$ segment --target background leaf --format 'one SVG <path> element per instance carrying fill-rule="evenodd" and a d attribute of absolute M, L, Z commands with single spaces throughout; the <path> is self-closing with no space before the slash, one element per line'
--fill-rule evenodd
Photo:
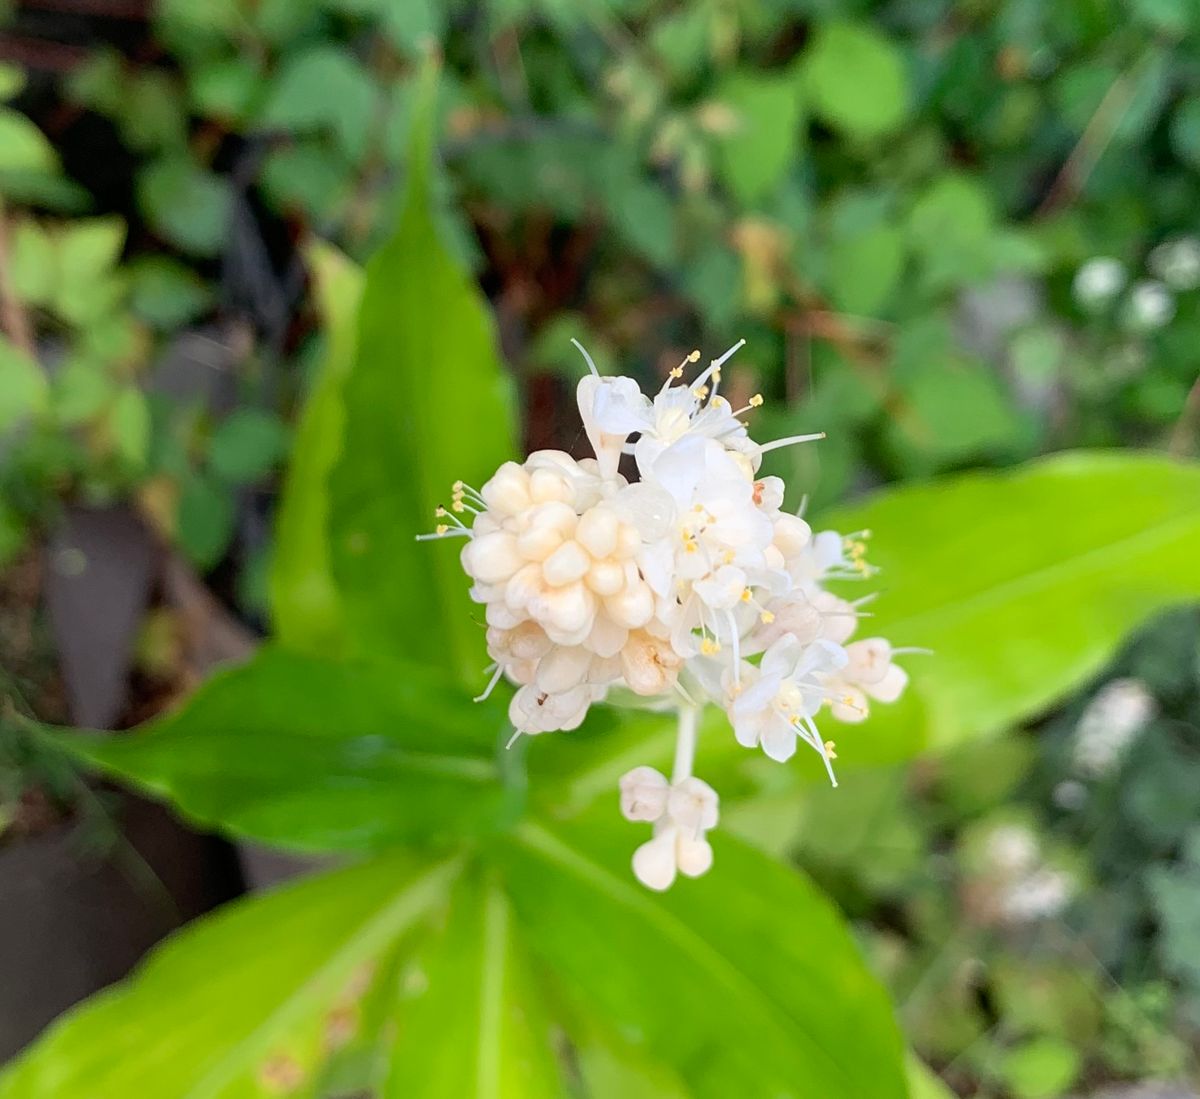
<path fill-rule="evenodd" d="M 838 743 L 842 759 L 907 756 L 924 747 L 941 748 L 969 737 L 993 733 L 1044 708 L 1103 665 L 1126 633 L 1158 609 L 1200 596 L 1200 573 L 1191 562 L 1200 527 L 1200 467 L 1150 455 L 1080 452 L 1047 459 L 1008 473 L 981 473 L 885 492 L 864 504 L 821 518 L 841 530 L 870 529 L 874 535 L 871 556 L 887 586 L 859 633 L 887 637 L 896 645 L 929 646 L 935 655 L 905 659 L 912 678 L 908 695 L 897 706 L 873 706 L 869 723 Z"/>
<path fill-rule="evenodd" d="M 806 57 L 806 77 L 814 111 L 830 124 L 843 130 L 851 137 L 866 139 L 882 136 L 902 123 L 908 114 L 911 96 L 904 60 L 893 43 L 873 28 L 865 24 L 837 21 L 820 27 Z"/>
<path fill-rule="evenodd" d="M 432 96 L 428 94 L 422 122 L 415 129 L 410 187 L 398 228 L 369 264 L 361 309 L 356 360 L 344 389 L 344 445 L 330 480 L 333 570 L 343 596 L 348 633 L 359 651 L 433 662 L 477 682 L 485 659 L 481 632 L 475 623 L 455 544 L 418 544 L 415 535 L 433 529 L 435 507 L 448 501 L 452 483 L 460 478 L 478 487 L 515 450 L 511 389 L 498 360 L 492 319 L 476 285 L 449 255 L 430 213 L 430 136 Z"/>
<path fill-rule="evenodd" d="M 272 620 L 278 636 L 284 643 L 311 652 L 337 655 L 346 644 L 342 632 L 340 598 L 331 570 L 328 476 L 341 451 L 344 416 L 342 388 L 354 361 L 357 343 L 357 321 L 363 281 L 362 271 L 333 247 L 316 241 L 309 246 L 308 256 L 317 282 L 320 306 L 327 328 L 325 352 L 298 423 L 276 521 L 276 541 L 269 578 Z"/>

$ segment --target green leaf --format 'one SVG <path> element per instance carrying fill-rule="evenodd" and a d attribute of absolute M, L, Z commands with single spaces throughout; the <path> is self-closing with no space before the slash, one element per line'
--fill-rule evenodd
<path fill-rule="evenodd" d="M 22 302 L 33 305 L 46 306 L 51 302 L 58 273 L 58 263 L 55 241 L 41 225 L 31 220 L 20 220 L 12 229 L 10 245 L 10 274 L 14 293 Z"/>
<path fill-rule="evenodd" d="M 25 72 L 18 66 L 3 62 L 0 66 L 0 101 L 5 101 L 14 98 L 23 90 L 26 84 Z"/>
<path fill-rule="evenodd" d="M 831 251 L 826 279 L 832 303 L 838 308 L 850 313 L 869 316 L 878 313 L 891 297 L 900 281 L 906 256 L 905 241 L 902 232 L 896 226 L 882 225 L 837 241 Z"/>
<path fill-rule="evenodd" d="M 603 1016 L 641 1048 L 676 1071 L 696 1098 L 728 1099 L 729 1095 L 837 1096 L 841 1099 L 886 1099 L 906 1096 L 900 1039 L 884 992 L 867 970 L 839 915 L 802 876 L 726 836 L 715 840 L 715 869 L 699 881 L 681 881 L 661 897 L 648 893 L 630 876 L 629 861 L 638 830 L 609 824 L 609 806 L 601 816 L 562 829 L 532 822 L 520 827 L 503 856 L 516 915 L 533 953 L 555 971 L 570 999 Z"/>
<path fill-rule="evenodd" d="M 427 94 L 421 123 L 416 125 L 408 196 L 396 232 L 370 262 L 360 313 L 357 356 L 344 390 L 345 423 L 342 453 L 330 479 L 333 566 L 343 596 L 348 634 L 359 651 L 434 662 L 476 682 L 485 657 L 458 559 L 458 545 L 416 543 L 417 534 L 433 529 L 435 508 L 448 500 L 453 482 L 460 478 L 479 487 L 514 450 L 511 388 L 498 359 L 492 318 L 479 288 L 451 257 L 430 214 L 432 95 Z"/>
<path fill-rule="evenodd" d="M 58 157 L 49 141 L 39 128 L 25 115 L 7 108 L 0 108 L 0 172 L 39 172 L 52 173 L 58 170 Z"/>
<path fill-rule="evenodd" d="M 188 87 L 191 102 L 199 113 L 228 122 L 239 122 L 250 113 L 262 87 L 263 77 L 259 66 L 254 59 L 244 56 L 203 63 L 191 72 Z"/>
<path fill-rule="evenodd" d="M 113 273 L 125 241 L 126 227 L 119 217 L 105 217 L 71 222 L 60 231 L 57 238 L 57 278 L 51 306 L 59 316 L 77 325 L 85 325 L 111 309 L 124 296 L 124 281 Z"/>
<path fill-rule="evenodd" d="M 444 930 L 416 960 L 426 980 L 398 1003 L 399 1039 L 388 1052 L 389 1068 L 381 1099 L 461 1099 L 466 1096 L 556 1099 L 567 1091 L 552 1044 L 553 1035 L 547 1011 L 530 976 L 520 937 L 523 929 L 514 917 L 510 902 L 495 882 L 485 884 L 476 876 L 464 877 L 452 898 L 450 915 Z"/>
<path fill-rule="evenodd" d="M 821 519 L 841 530 L 871 529 L 871 562 L 880 567 L 887 590 L 872 606 L 862 632 L 889 638 L 896 645 L 929 646 L 935 654 L 905 659 L 912 680 L 905 698 L 897 706 L 875 706 L 861 732 L 839 744 L 841 759 L 894 758 L 996 732 L 1047 707 L 1104 665 L 1124 636 L 1160 608 L 1200 597 L 1200 574 L 1192 564 L 1200 528 L 1200 467 L 1149 454 L 1077 452 L 1042 460 L 1010 472 L 975 473 L 886 492 L 865 503 Z"/>
<path fill-rule="evenodd" d="M 261 126 L 305 132 L 317 129 L 325 129 L 336 134 L 348 157 L 357 159 L 365 153 L 378 90 L 368 71 L 348 52 L 330 45 L 320 45 L 289 57 L 273 82 L 258 121 Z"/>
<path fill-rule="evenodd" d="M 138 179 L 138 198 L 143 211 L 154 230 L 171 243 L 188 253 L 204 257 L 217 255 L 224 245 L 231 214 L 232 196 L 228 180 L 206 171 L 182 156 L 154 161 Z"/>
<path fill-rule="evenodd" d="M 1200 166 L 1200 97 L 1194 97 L 1184 101 L 1176 110 L 1171 121 L 1169 132 L 1172 147 L 1179 158 L 1194 168 Z"/>
<path fill-rule="evenodd" d="M 197 1099 L 220 1096 L 266 1099 L 293 1090 L 326 1058 L 335 1026 L 354 1019 L 372 973 L 382 957 L 433 909 L 444 903 L 454 864 L 427 866 L 405 857 L 394 857 L 307 880 L 285 889 L 228 906 L 168 941 L 127 981 L 66 1015 L 42 1040 L 0 1076 L 0 1099 L 58 1099 L 65 1096 L 153 1095 L 156 1099 Z"/>
<path fill-rule="evenodd" d="M 235 514 L 234 500 L 228 487 L 196 473 L 186 480 L 180 499 L 177 526 L 177 534 L 182 548 L 193 563 L 202 570 L 210 569 L 223 557 L 233 533 Z"/>
<path fill-rule="evenodd" d="M 207 283 L 190 268 L 166 256 L 146 256 L 138 259 L 130 266 L 130 305 L 137 314 L 157 329 L 169 331 L 179 328 L 211 309 L 214 302 L 214 296 Z"/>
<path fill-rule="evenodd" d="M 739 202 L 749 206 L 770 194 L 780 183 L 796 159 L 801 129 L 801 108 L 798 82 L 792 74 L 771 75 L 740 72 L 729 75 L 716 89 L 717 100 L 732 110 L 735 116 L 732 133 L 721 141 L 719 162 L 722 178 Z"/>
<path fill-rule="evenodd" d="M 344 416 L 342 389 L 356 356 L 358 312 L 362 294 L 363 271 L 330 245 L 314 240 L 306 250 L 316 283 L 317 300 L 325 331 L 326 351 L 296 428 L 292 454 L 285 476 L 276 522 L 275 546 L 269 580 L 273 624 L 280 639 L 287 645 L 312 653 L 338 655 L 343 645 L 340 596 L 331 570 L 328 477 L 341 451 Z"/>
<path fill-rule="evenodd" d="M 69 749 L 109 772 L 170 800 L 194 821 L 300 851 L 370 851 L 404 839 L 435 843 L 447 836 L 493 828 L 507 804 L 495 761 L 496 748 L 508 738 L 509 726 L 500 703 L 478 705 L 427 666 L 337 664 L 267 646 L 250 663 L 215 676 L 180 710 L 136 732 L 101 739 L 85 734 L 62 738 Z"/>
<path fill-rule="evenodd" d="M 238 408 L 221 422 L 210 440 L 209 461 L 212 470 L 222 478 L 233 483 L 245 483 L 259 480 L 269 474 L 286 450 L 287 434 L 285 426 L 275 414 L 261 409 Z"/>
<path fill-rule="evenodd" d="M 1057 1039 L 1045 1037 L 1030 1040 L 1009 1051 L 1003 1059 L 1002 1072 L 1016 1099 L 1053 1099 L 1064 1094 L 1075 1081 L 1081 1068 L 1081 1055 L 1070 1045 Z"/>
<path fill-rule="evenodd" d="M 889 39 L 868 25 L 848 22 L 831 22 L 819 28 L 807 53 L 805 74 L 814 111 L 831 125 L 858 139 L 874 139 L 893 131 L 907 118 L 911 104 L 911 92 L 904 58 Z"/>
<path fill-rule="evenodd" d="M 47 406 L 48 388 L 46 377 L 38 365 L 0 333 L 0 435 L 27 419 L 40 413 Z"/>
<path fill-rule="evenodd" d="M 108 412 L 107 424 L 116 453 L 128 464 L 139 468 L 145 465 L 150 439 L 150 415 L 145 395 L 137 385 L 129 384 L 121 388 Z"/>

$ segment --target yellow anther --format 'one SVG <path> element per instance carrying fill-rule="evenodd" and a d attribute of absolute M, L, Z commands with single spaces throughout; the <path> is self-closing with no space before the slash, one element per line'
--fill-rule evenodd
<path fill-rule="evenodd" d="M 725 550 L 722 556 L 722 560 L 724 564 L 729 565 L 733 563 L 735 559 L 735 555 L 733 551 L 729 550 Z"/>
<path fill-rule="evenodd" d="M 712 376 L 714 383 L 719 383 L 721 380 L 721 370 L 718 368 L 713 372 Z"/>
<path fill-rule="evenodd" d="M 752 597 L 751 589 L 748 587 L 743 590 L 740 598 L 742 602 L 750 603 Z"/>
<path fill-rule="evenodd" d="M 721 651 L 720 643 L 709 637 L 705 637 L 702 641 L 701 646 L 701 654 L 708 656 L 715 655 Z"/>
<path fill-rule="evenodd" d="M 763 624 L 770 624 L 774 622 L 776 617 L 774 613 L 764 609 L 760 616 L 760 619 Z"/>
<path fill-rule="evenodd" d="M 832 760 L 837 759 L 836 746 L 834 741 L 830 740 L 824 742 L 825 751 L 829 759 Z"/>
<path fill-rule="evenodd" d="M 748 403 L 750 407 L 756 408 L 762 406 L 764 402 L 763 394 L 756 394 L 750 398 Z"/>
<path fill-rule="evenodd" d="M 675 367 L 669 373 L 669 377 L 676 380 L 682 377 L 684 372 L 682 367 Z"/>
<path fill-rule="evenodd" d="M 698 362 L 701 356 L 700 350 L 694 350 L 687 356 L 687 360 L 692 363 Z"/>
<path fill-rule="evenodd" d="M 435 517 L 442 518 L 447 517 L 448 513 L 444 506 L 438 506 L 435 510 Z"/>
<path fill-rule="evenodd" d="M 461 513 L 465 511 L 465 506 L 461 500 L 454 500 L 451 506 L 453 511 L 457 513 Z"/>
<path fill-rule="evenodd" d="M 449 528 L 447 524 L 438 524 L 435 528 L 435 533 L 438 535 L 443 535 L 447 533 Z"/>
<path fill-rule="evenodd" d="M 452 484 L 452 490 L 456 493 L 462 493 L 465 487 L 463 480 L 457 480 Z"/>
<path fill-rule="evenodd" d="M 707 386 L 701 386 L 693 390 L 693 396 L 702 401 L 708 394 L 709 390 Z"/>

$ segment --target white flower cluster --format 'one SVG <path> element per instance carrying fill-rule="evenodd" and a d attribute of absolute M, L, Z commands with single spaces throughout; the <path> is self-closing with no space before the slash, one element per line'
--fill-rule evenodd
<path fill-rule="evenodd" d="M 827 579 L 869 576 L 863 533 L 844 538 L 833 531 L 814 535 L 804 518 L 782 511 L 784 488 L 780 478 L 757 476 L 764 452 L 822 436 L 795 436 L 759 446 L 740 417 L 763 403 L 758 395 L 737 410 L 719 393 L 722 367 L 741 342 L 687 383 L 681 379 L 700 354 L 690 354 L 651 400 L 627 377 L 602 378 L 584 352 L 590 371 L 578 386 L 578 407 L 595 457 L 578 460 L 560 451 L 537 451 L 522 463 L 507 462 L 478 490 L 459 482 L 432 538 L 463 537 L 462 565 L 473 582 L 472 598 L 486 608 L 488 651 L 495 664 L 486 696 L 502 675 L 518 686 L 508 712 L 518 735 L 575 729 L 612 687 L 622 686 L 644 697 L 678 701 L 683 715 L 673 783 L 641 767 L 622 782 L 625 815 L 654 823 L 655 838 L 638 850 L 633 869 L 644 884 L 663 890 L 679 872 L 694 876 L 706 871 L 712 858 L 704 833 L 716 823 L 716 794 L 691 774 L 696 707 L 710 701 L 726 710 L 739 743 L 786 761 L 801 740 L 821 756 L 832 780 L 833 743 L 821 739 L 815 720 L 823 706 L 839 721 L 861 722 L 873 701 L 893 702 L 907 683 L 885 639 L 852 640 L 865 599 L 851 603 L 823 589 Z M 631 483 L 618 469 L 622 456 L 631 456 L 639 477 Z"/>

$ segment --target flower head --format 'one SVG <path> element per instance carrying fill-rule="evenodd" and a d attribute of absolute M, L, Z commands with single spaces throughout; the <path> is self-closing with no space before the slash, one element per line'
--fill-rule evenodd
<path fill-rule="evenodd" d="M 864 600 L 851 603 L 825 589 L 826 582 L 867 578 L 866 531 L 845 537 L 833 531 L 814 533 L 803 517 L 785 512 L 783 481 L 758 475 L 763 453 L 823 437 L 803 434 L 760 445 L 751 438 L 744 418 L 763 402 L 758 395 L 736 410 L 720 392 L 722 370 L 741 342 L 686 380 L 700 353 L 689 354 L 651 398 L 629 377 L 601 377 L 585 351 L 589 372 L 578 385 L 577 404 L 594 457 L 579 460 L 561 451 L 537 451 L 521 463 L 507 461 L 479 489 L 457 482 L 430 538 L 462 538 L 462 566 L 472 582 L 471 597 L 484 608 L 492 676 L 483 699 L 503 676 L 517 686 L 508 711 L 517 735 L 572 730 L 614 686 L 681 707 L 673 780 L 648 767 L 637 767 L 621 779 L 621 810 L 628 819 L 652 824 L 653 836 L 633 855 L 634 874 L 648 887 L 665 890 L 678 875 L 698 876 L 713 862 L 706 834 L 718 823 L 717 795 L 692 773 L 698 706 L 710 701 L 726 711 L 738 743 L 786 761 L 802 742 L 819 755 L 833 782 L 834 745 L 818 732 L 818 716 L 856 723 L 867 716 L 869 702 L 894 701 L 908 677 L 892 660 L 899 651 L 880 637 L 851 642 Z M 632 457 L 638 479 L 630 483 L 619 469 L 623 455 Z"/>

